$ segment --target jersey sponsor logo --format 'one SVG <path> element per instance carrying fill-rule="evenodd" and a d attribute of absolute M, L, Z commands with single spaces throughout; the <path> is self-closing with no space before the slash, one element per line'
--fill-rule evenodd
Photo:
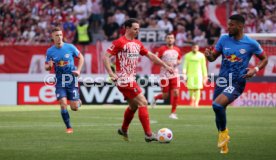
<path fill-rule="evenodd" d="M 69 62 L 68 61 L 64 61 L 62 60 L 58 62 L 57 65 L 57 66 L 62 67 L 63 67 L 69 64 Z"/>
<path fill-rule="evenodd" d="M 137 53 L 128 53 L 127 56 L 127 58 L 138 58 L 139 56 L 139 54 Z"/>
<path fill-rule="evenodd" d="M 69 54 L 65 54 L 64 56 L 65 58 L 69 58 L 70 55 Z"/>
<path fill-rule="evenodd" d="M 234 54 L 227 56 L 225 56 L 225 59 L 231 62 L 242 62 L 242 59 L 238 57 Z"/>
<path fill-rule="evenodd" d="M 228 50 L 232 48 L 230 48 L 224 47 L 226 48 L 223 49 Z"/>
<path fill-rule="evenodd" d="M 246 50 L 245 49 L 241 49 L 238 51 L 242 54 L 246 53 Z"/>

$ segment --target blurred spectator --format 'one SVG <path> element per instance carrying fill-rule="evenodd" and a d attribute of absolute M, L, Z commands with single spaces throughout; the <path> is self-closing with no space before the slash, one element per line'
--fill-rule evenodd
<path fill-rule="evenodd" d="M 181 25 L 178 25 L 177 27 L 176 42 L 175 42 L 177 46 L 182 47 L 186 44 L 188 40 L 187 35 L 187 33 L 185 27 Z"/>
<path fill-rule="evenodd" d="M 149 18 L 149 23 L 147 27 L 147 28 L 152 29 L 156 29 L 160 28 L 157 23 L 157 20 L 153 18 Z"/>
<path fill-rule="evenodd" d="M 82 45 L 83 47 L 83 49 L 81 53 L 85 54 L 85 49 L 86 45 L 90 44 L 90 43 L 92 39 L 91 34 L 89 28 L 89 24 L 87 20 L 85 19 L 81 19 L 79 23 L 76 28 L 76 33 L 75 40 L 74 42 Z"/>
<path fill-rule="evenodd" d="M 200 47 L 205 46 L 207 46 L 207 39 L 205 37 L 205 32 L 204 32 L 197 27 L 194 29 L 194 35 L 193 42 L 197 43 Z"/>
<path fill-rule="evenodd" d="M 104 24 L 103 29 L 107 40 L 110 41 L 117 39 L 119 36 L 118 32 L 119 26 L 115 21 L 114 17 L 113 16 L 109 16 L 107 20 L 107 23 Z"/>
<path fill-rule="evenodd" d="M 269 19 L 265 19 L 267 18 L 263 17 L 260 19 L 259 30 L 258 31 L 262 33 L 266 33 L 270 31 L 269 30 L 273 24 L 271 20 Z"/>
<path fill-rule="evenodd" d="M 89 18 L 89 22 L 93 31 L 96 33 L 97 33 L 100 28 L 102 16 L 101 10 L 102 10 L 100 2 L 100 0 L 92 0 L 91 5 L 92 5 L 91 10 L 91 14 Z"/>
<path fill-rule="evenodd" d="M 64 41 L 68 43 L 72 43 L 73 42 L 76 31 L 76 27 L 74 23 L 74 20 L 73 15 L 68 15 L 67 14 L 66 19 L 63 24 L 63 30 L 64 36 L 63 34 L 64 40 Z"/>
<path fill-rule="evenodd" d="M 92 40 L 91 33 L 89 27 L 90 29 L 89 23 L 87 19 L 81 19 L 79 22 L 79 23 L 76 28 L 75 42 L 74 40 L 74 42 L 81 45 L 82 49 L 81 48 L 81 53 L 85 56 L 87 50 L 87 46 L 89 45 Z M 88 71 L 88 67 L 86 62 L 84 62 L 84 65 L 82 69 L 82 73 L 87 73 Z"/>
<path fill-rule="evenodd" d="M 137 18 L 138 13 L 137 12 L 134 8 L 133 6 L 129 6 L 127 10 L 127 15 L 131 18 Z"/>
<path fill-rule="evenodd" d="M 141 21 L 141 27 L 152 28 L 160 28 L 165 29 L 176 34 L 180 34 L 178 25 L 183 25 L 188 39 L 203 40 L 207 39 L 208 44 L 212 44 L 219 36 L 220 32 L 226 30 L 220 26 L 215 26 L 205 19 L 204 8 L 209 5 L 216 5 L 222 3 L 222 1 L 214 0 L 149 0 L 69 0 L 33 0 L 29 1 L 17 0 L 7 0 L 0 3 L 0 28 L 5 29 L 5 33 L 0 29 L 0 41 L 6 43 L 12 43 L 16 44 L 23 43 L 49 43 L 50 39 L 40 37 L 48 37 L 50 27 L 55 25 L 63 26 L 65 38 L 68 42 L 72 41 L 76 31 L 73 26 L 76 26 L 80 20 L 84 18 L 89 20 L 90 25 L 94 35 L 102 36 L 108 33 L 104 31 L 104 24 L 108 23 L 108 17 L 114 16 L 116 22 L 120 27 L 128 17 L 137 18 Z M 239 13 L 246 17 L 247 21 L 245 31 L 248 33 L 260 32 L 267 33 L 275 32 L 275 22 L 276 8 L 275 1 L 271 0 L 256 0 L 252 1 L 244 0 L 234 0 L 232 1 L 223 1 L 229 9 L 229 15 Z M 123 29 L 118 28 L 117 31 L 111 31 L 115 34 Z M 198 35 L 197 30 L 202 33 Z M 20 35 L 16 39 L 15 35 Z"/>
<path fill-rule="evenodd" d="M 168 19 L 167 15 L 164 15 L 162 19 L 157 22 L 158 27 L 161 29 L 168 30 L 168 32 L 172 32 L 173 30 L 173 25 L 172 24 Z"/>
<path fill-rule="evenodd" d="M 118 9 L 115 11 L 114 17 L 116 22 L 120 27 L 122 24 L 123 24 L 126 18 L 126 16 L 124 12 L 122 10 Z"/>
<path fill-rule="evenodd" d="M 207 32 L 206 33 L 206 37 L 208 41 L 208 45 L 214 45 L 214 44 L 218 39 L 219 38 L 221 33 L 221 29 L 218 25 L 214 23 L 210 23 L 207 30 L 209 31 Z"/>
<path fill-rule="evenodd" d="M 247 33 L 256 33 L 257 29 L 257 23 L 255 17 L 256 16 L 252 13 L 250 14 L 249 15 L 245 17 L 247 19 L 245 25 L 244 32 Z"/>
<path fill-rule="evenodd" d="M 78 21 L 82 19 L 87 19 L 90 14 L 90 9 L 88 5 L 86 5 L 86 2 L 88 1 L 84 0 L 79 0 L 77 1 L 77 5 L 75 5 L 73 9 L 74 11 L 74 13 Z"/>

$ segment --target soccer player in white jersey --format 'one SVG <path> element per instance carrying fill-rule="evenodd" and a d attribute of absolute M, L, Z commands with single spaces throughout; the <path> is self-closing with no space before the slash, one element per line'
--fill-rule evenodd
<path fill-rule="evenodd" d="M 166 35 L 166 45 L 162 46 L 158 48 L 157 53 L 158 57 L 168 65 L 174 68 L 174 72 L 170 73 L 166 68 L 162 67 L 161 66 L 160 77 L 160 86 L 162 89 L 162 93 L 155 95 L 151 103 L 152 108 L 156 107 L 156 101 L 159 99 L 167 99 L 170 95 L 172 96 L 171 101 L 172 108 L 171 109 L 171 113 L 168 118 L 174 119 L 178 119 L 177 115 L 176 114 L 176 110 L 178 102 L 179 94 L 179 84 L 180 86 L 179 79 L 178 70 L 177 66 L 180 64 L 181 56 L 181 52 L 179 48 L 175 46 L 174 45 L 175 39 L 174 34 L 170 33 Z"/>

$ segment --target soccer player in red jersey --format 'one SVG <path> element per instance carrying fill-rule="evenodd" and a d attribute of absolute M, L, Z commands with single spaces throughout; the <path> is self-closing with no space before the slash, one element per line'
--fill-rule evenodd
<path fill-rule="evenodd" d="M 127 100 L 129 105 L 126 109 L 124 114 L 124 118 L 122 126 L 118 131 L 119 135 L 123 136 L 124 140 L 128 141 L 128 128 L 133 118 L 136 111 L 138 110 L 138 116 L 144 130 L 146 142 L 157 141 L 156 135 L 151 131 L 148 112 L 147 107 L 148 102 L 143 94 L 141 89 L 138 85 L 135 80 L 136 70 L 136 66 L 138 62 L 139 55 L 146 56 L 152 61 L 157 64 L 161 65 L 169 71 L 173 73 L 173 69 L 162 61 L 155 55 L 147 50 L 139 40 L 135 39 L 138 35 L 139 31 L 139 24 L 138 20 L 134 19 L 128 19 L 125 23 L 125 34 L 121 37 L 113 42 L 111 46 L 107 50 L 103 59 L 105 67 L 111 79 L 115 82 L 117 87 Z M 111 56 L 116 56 L 116 73 L 113 72 L 110 65 L 110 60 Z"/>
<path fill-rule="evenodd" d="M 179 84 L 180 86 L 179 79 L 178 70 L 177 66 L 180 64 L 181 58 L 181 52 L 179 48 L 175 46 L 174 47 L 175 38 L 173 34 L 169 32 L 166 37 L 166 45 L 160 47 L 157 51 L 158 57 L 168 65 L 174 68 L 174 72 L 170 73 L 166 68 L 162 67 L 161 66 L 160 77 L 160 85 L 162 89 L 162 93 L 159 94 L 154 97 L 151 103 L 152 108 L 155 108 L 157 99 L 167 99 L 169 96 L 170 93 L 172 97 L 171 100 L 171 104 L 172 106 L 171 113 L 168 118 L 174 119 L 178 119 L 177 115 L 176 114 L 176 110 L 178 101 L 179 93 Z"/>

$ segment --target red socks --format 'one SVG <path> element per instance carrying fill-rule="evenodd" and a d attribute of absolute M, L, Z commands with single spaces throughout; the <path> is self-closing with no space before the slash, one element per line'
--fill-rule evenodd
<path fill-rule="evenodd" d="M 146 106 L 142 107 L 139 107 L 138 109 L 138 113 L 139 119 L 141 123 L 143 128 L 146 135 L 151 136 L 152 132 L 151 131 L 149 117 L 148 110 Z M 131 122 L 134 116 L 135 112 L 133 111 L 128 107 L 127 107 L 124 114 L 124 119 L 122 127 L 122 130 L 125 132 L 127 132 L 129 125 Z"/>
<path fill-rule="evenodd" d="M 171 102 L 172 106 L 171 113 L 175 113 L 176 111 L 177 106 L 178 102 L 178 97 L 180 96 L 173 96 L 171 100 L 172 100 L 172 104 Z"/>
<path fill-rule="evenodd" d="M 163 95 L 161 94 L 159 94 L 155 96 L 154 99 L 157 100 L 159 99 L 163 99 Z"/>
<path fill-rule="evenodd" d="M 151 136 L 152 134 L 150 126 L 150 124 L 148 110 L 146 106 L 142 106 L 144 107 L 139 107 L 138 110 L 138 115 L 141 123 L 143 127 L 144 131 L 146 135 Z"/>
<path fill-rule="evenodd" d="M 122 127 L 122 130 L 125 132 L 127 132 L 129 125 L 131 122 L 134 116 L 135 112 L 133 111 L 128 107 L 127 107 L 124 114 L 124 119 Z"/>

